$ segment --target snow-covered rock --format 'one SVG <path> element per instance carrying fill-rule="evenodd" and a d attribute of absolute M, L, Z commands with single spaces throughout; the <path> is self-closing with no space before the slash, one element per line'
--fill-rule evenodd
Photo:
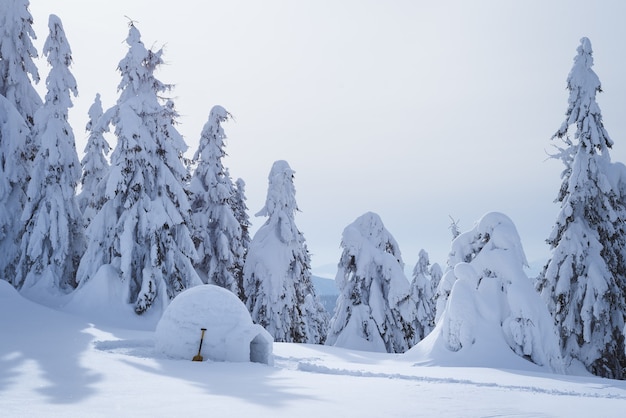
<path fill-rule="evenodd" d="M 231 292 L 215 285 L 204 285 L 191 288 L 178 295 L 167 308 L 157 326 L 155 337 L 155 350 L 169 357 L 190 360 L 198 353 L 202 328 L 206 328 L 201 353 L 205 360 L 243 362 L 250 361 L 273 365 L 273 338 L 262 326 L 253 323 L 249 313 L 244 304 Z"/>

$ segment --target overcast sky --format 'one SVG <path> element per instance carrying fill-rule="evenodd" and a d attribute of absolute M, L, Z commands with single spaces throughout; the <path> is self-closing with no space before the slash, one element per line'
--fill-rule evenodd
<path fill-rule="evenodd" d="M 126 52 L 127 16 L 135 21 L 146 47 L 165 47 L 166 64 L 157 75 L 162 82 L 176 84 L 172 94 L 181 116 L 179 129 L 193 154 L 212 105 L 221 104 L 237 118 L 224 124 L 229 157 L 224 161 L 234 179 L 244 178 L 254 232 L 266 219 L 253 216 L 264 205 L 269 171 L 274 160 L 286 159 L 295 171 L 296 197 L 301 211 L 295 221 L 306 238 L 314 267 L 338 263 L 342 230 L 364 212 L 376 212 L 399 243 L 406 265 L 415 265 L 421 247 L 430 253 L 432 262 L 445 263 L 451 238 L 449 215 L 458 220 L 462 231 L 468 230 L 485 212 L 502 211 L 516 223 L 529 261 L 549 257 L 546 241 L 559 209 L 554 200 L 560 186 L 561 161 L 547 159 L 553 133 L 561 126 L 567 106 L 566 79 L 581 36 L 589 36 L 594 50 L 595 66 L 604 90 L 598 97 L 606 128 L 615 143 L 611 159 L 626 162 L 626 47 L 626 1 L 505 1 L 329 1 L 291 1 L 101 0 L 30 0 L 39 52 L 47 35 L 47 17 L 52 12 L 61 18 L 75 58 L 72 70 L 78 82 L 79 95 L 70 114 L 81 158 L 86 139 L 84 131 L 88 109 L 98 92 L 106 109 L 115 103 L 120 77 L 115 68 Z M 42 90 L 48 69 L 43 61 L 39 64 Z"/>

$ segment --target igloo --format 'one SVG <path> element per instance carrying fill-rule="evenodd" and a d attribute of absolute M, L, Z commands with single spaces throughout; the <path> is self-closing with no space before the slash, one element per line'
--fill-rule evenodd
<path fill-rule="evenodd" d="M 201 285 L 186 290 L 177 296 L 166 309 L 156 328 L 155 339 L 155 350 L 171 358 L 191 360 L 198 352 L 202 328 L 206 329 L 202 346 L 201 354 L 205 360 L 243 362 L 257 362 L 273 365 L 273 338 L 262 326 L 253 323 L 250 315 L 244 304 L 230 291 L 214 285 Z"/>

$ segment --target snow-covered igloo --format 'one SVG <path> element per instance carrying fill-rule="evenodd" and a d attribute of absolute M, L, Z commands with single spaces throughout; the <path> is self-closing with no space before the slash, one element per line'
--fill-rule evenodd
<path fill-rule="evenodd" d="M 201 335 L 201 328 L 206 328 L 201 353 L 205 360 L 244 362 L 250 361 L 273 365 L 273 338 L 262 326 L 253 323 L 250 315 L 244 304 L 230 291 L 214 285 L 201 285 L 186 290 L 177 296 L 166 309 L 156 328 L 155 339 L 155 347 L 156 351 L 172 358 L 191 360 L 198 352 Z"/>

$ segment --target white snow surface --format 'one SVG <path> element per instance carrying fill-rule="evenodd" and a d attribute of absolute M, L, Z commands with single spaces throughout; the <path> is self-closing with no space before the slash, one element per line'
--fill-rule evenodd
<path fill-rule="evenodd" d="M 365 352 L 318 345 L 274 343 L 274 366 L 245 362 L 190 361 L 168 358 L 155 349 L 155 331 L 112 326 L 105 323 L 122 323 L 129 313 L 110 307 L 107 317 L 85 316 L 76 306 L 74 315 L 45 307 L 24 299 L 8 282 L 0 281 L 0 416 L 15 417 L 163 417 L 167 416 L 268 417 L 313 417 L 328 416 L 355 417 L 470 417 L 487 416 L 584 417 L 594 416 L 620 417 L 626 407 L 626 382 L 598 378 L 589 375 L 571 376 L 547 373 L 502 347 L 489 346 L 490 353 L 479 353 L 482 358 L 491 357 L 490 367 L 470 367 L 443 357 L 450 353 L 445 349 L 431 350 L 432 361 L 416 363 L 415 356 Z"/>

